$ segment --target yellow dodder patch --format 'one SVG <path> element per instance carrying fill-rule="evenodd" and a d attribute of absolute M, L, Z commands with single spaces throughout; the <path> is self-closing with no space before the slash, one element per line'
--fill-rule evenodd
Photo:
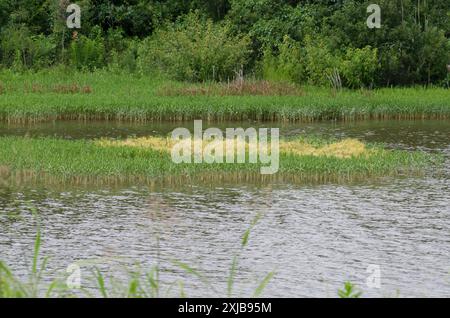
<path fill-rule="evenodd" d="M 280 152 L 289 153 L 301 156 L 311 155 L 314 156 L 329 156 L 341 158 L 346 158 L 355 157 L 363 155 L 368 155 L 369 151 L 366 147 L 366 145 L 360 141 L 355 139 L 345 139 L 338 142 L 328 144 L 321 146 L 315 146 L 307 142 L 299 140 L 297 141 L 288 141 L 280 143 Z"/>
<path fill-rule="evenodd" d="M 97 145 L 105 147 L 112 147 L 123 146 L 143 148 L 150 148 L 155 150 L 164 151 L 169 151 L 175 142 L 168 138 L 154 137 L 141 137 L 139 138 L 130 138 L 123 140 L 102 139 L 95 141 Z"/>
<path fill-rule="evenodd" d="M 328 156 L 340 158 L 350 158 L 364 155 L 367 156 L 371 153 L 364 143 L 356 139 L 344 139 L 344 140 L 333 143 L 317 146 L 302 140 L 284 141 L 280 141 L 280 153 L 291 153 L 300 156 Z M 100 139 L 95 142 L 100 146 L 106 147 L 117 146 L 122 146 L 144 148 L 150 148 L 156 150 L 169 152 L 176 142 L 180 142 L 169 138 L 157 137 L 153 137 L 149 137 L 131 138 L 120 140 Z M 246 142 L 245 148 L 248 151 L 251 146 Z M 203 147 L 207 146 L 210 143 L 204 140 Z M 237 147 L 237 144 L 244 142 L 236 140 L 235 147 Z M 229 151 L 226 147 L 224 138 L 224 150 Z M 183 142 L 193 142 L 193 140 L 186 140 Z"/>

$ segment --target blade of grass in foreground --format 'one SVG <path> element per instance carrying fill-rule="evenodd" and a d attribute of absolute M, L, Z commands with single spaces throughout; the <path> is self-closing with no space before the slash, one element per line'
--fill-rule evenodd
<path fill-rule="evenodd" d="M 119 295 L 122 297 L 158 297 L 161 286 L 161 282 L 155 277 L 159 277 L 159 267 L 153 267 L 152 270 L 144 275 L 137 271 L 133 271 L 129 279 L 126 283 L 119 286 L 119 291 L 106 284 L 105 277 L 96 266 L 90 278 L 94 278 L 97 285 L 95 292 L 99 293 L 101 297 L 107 298 Z M 19 298 L 20 297 L 39 297 L 39 284 L 46 267 L 46 262 L 45 260 L 38 271 L 38 261 L 41 244 L 41 235 L 40 229 L 38 229 L 34 245 L 34 249 L 33 260 L 31 268 L 33 279 L 28 283 L 22 283 L 4 263 L 0 260 L 0 298 L 9 297 Z M 233 288 L 236 275 L 238 268 L 238 262 L 242 251 L 248 244 L 251 233 L 261 217 L 261 214 L 257 214 L 244 234 L 241 241 L 240 250 L 233 258 L 227 283 L 226 296 L 233 297 Z M 222 296 L 200 271 L 184 263 L 174 260 L 174 264 L 186 272 L 196 277 L 213 291 L 218 297 Z M 67 297 L 78 296 L 73 293 L 60 293 L 62 292 L 68 292 L 66 283 L 60 280 L 55 280 L 47 286 L 44 297 L 53 297 L 53 292 L 60 287 L 60 292 L 57 296 L 62 297 Z M 351 282 L 346 282 L 343 288 L 338 290 L 337 297 L 344 298 L 358 298 L 362 296 L 362 291 L 358 290 Z M 268 285 L 275 275 L 275 271 L 271 271 L 260 281 L 253 294 L 253 297 L 260 297 Z M 183 281 L 176 280 L 169 287 L 165 296 L 169 296 L 172 287 L 178 284 L 180 291 L 180 297 L 186 297 Z M 82 289 L 88 297 L 95 297 L 90 291 Z M 144 290 L 144 284 L 148 282 L 149 290 Z M 144 283 L 141 284 L 141 277 L 145 278 Z"/>
<path fill-rule="evenodd" d="M 272 278 L 274 277 L 275 273 L 273 270 L 272 272 L 268 273 L 260 283 L 258 287 L 255 290 L 253 297 L 259 297 L 262 293 Z"/>

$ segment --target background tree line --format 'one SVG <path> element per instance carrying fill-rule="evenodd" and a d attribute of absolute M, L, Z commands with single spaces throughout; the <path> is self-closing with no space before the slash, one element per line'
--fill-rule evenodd
<path fill-rule="evenodd" d="M 107 68 L 118 72 L 125 71 L 149 74 L 160 72 L 179 80 L 199 81 L 232 79 L 241 68 L 245 73 L 270 80 L 281 80 L 304 84 L 327 85 L 337 80 L 345 86 L 352 88 L 424 84 L 443 85 L 449 81 L 446 65 L 450 63 L 450 0 L 376 0 L 382 10 L 382 28 L 370 30 L 366 24 L 368 5 L 375 1 L 341 0 L 156 0 L 84 0 L 74 1 L 82 7 L 82 27 L 76 34 L 66 27 L 66 7 L 70 4 L 70 0 L 0 0 L 0 66 L 18 71 L 42 69 L 63 64 L 85 70 Z"/>

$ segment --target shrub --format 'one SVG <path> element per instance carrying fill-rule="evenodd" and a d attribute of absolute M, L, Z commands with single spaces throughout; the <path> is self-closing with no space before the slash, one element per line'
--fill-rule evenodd
<path fill-rule="evenodd" d="M 346 51 L 338 68 L 344 79 L 346 86 L 353 88 L 359 88 L 373 85 L 378 67 L 378 51 L 376 48 L 372 49 L 369 45 L 361 49 L 357 48 L 347 48 Z"/>
<path fill-rule="evenodd" d="M 417 53 L 420 58 L 417 64 L 419 65 L 420 69 L 418 70 L 420 81 L 429 84 L 446 78 L 447 72 L 446 66 L 450 61 L 450 40 L 446 38 L 444 32 L 434 27 L 428 27 L 421 35 L 421 40 L 422 44 Z"/>
<path fill-rule="evenodd" d="M 309 35 L 305 39 L 303 47 L 299 42 L 295 42 L 287 36 L 285 36 L 282 44 L 278 46 L 278 53 L 275 57 L 271 50 L 266 50 L 263 60 L 263 74 L 266 79 L 288 79 L 293 82 L 300 83 L 308 82 L 314 85 L 321 85 L 328 84 L 328 75 L 332 73 L 339 63 L 335 55 L 333 55 L 324 39 L 312 39 Z"/>
<path fill-rule="evenodd" d="M 305 51 L 306 49 L 305 65 L 308 81 L 310 84 L 317 85 L 325 85 L 329 84 L 328 76 L 334 72 L 339 63 L 337 56 L 333 55 L 328 45 L 324 39 L 320 38 L 316 39 L 311 39 L 313 37 L 307 36 L 305 40 Z"/>
<path fill-rule="evenodd" d="M 23 26 L 16 26 L 12 25 L 4 30 L 1 35 L 1 55 L 3 64 L 8 67 L 13 66 L 18 70 L 25 69 L 46 67 L 50 65 L 54 59 L 56 46 L 51 38 L 43 35 L 31 35 L 27 27 Z"/>
<path fill-rule="evenodd" d="M 127 39 L 123 38 L 122 32 L 119 30 L 109 31 L 105 41 L 105 46 L 108 53 L 108 68 L 112 71 L 117 73 L 122 71 L 133 72 L 136 70 L 136 61 L 137 57 L 138 41 L 134 39 Z"/>
<path fill-rule="evenodd" d="M 289 36 L 285 36 L 282 43 L 278 47 L 278 55 L 275 55 L 268 47 L 264 52 L 262 63 L 262 70 L 264 79 L 275 81 L 291 81 L 299 84 L 305 80 L 305 71 L 299 43 L 292 40 Z"/>
<path fill-rule="evenodd" d="M 378 51 L 368 46 L 361 49 L 348 47 L 344 53 L 337 51 L 333 53 L 327 43 L 326 39 L 306 37 L 303 49 L 299 42 L 294 41 L 287 36 L 285 36 L 282 44 L 278 46 L 278 54 L 276 55 L 270 50 L 266 48 L 262 62 L 262 67 L 263 77 L 268 80 L 287 80 L 296 83 L 309 83 L 315 85 L 326 85 L 330 84 L 330 79 L 334 76 L 342 77 L 344 85 L 348 87 L 357 88 L 370 85 L 374 82 L 378 68 Z"/>
<path fill-rule="evenodd" d="M 380 75 L 381 83 L 385 85 L 427 84 L 438 83 L 446 78 L 446 66 L 450 60 L 450 42 L 443 31 L 431 26 L 422 29 L 418 24 L 406 23 L 392 30 L 394 40 L 385 47 L 379 47 L 380 63 Z"/>
<path fill-rule="evenodd" d="M 73 40 L 70 46 L 70 56 L 71 64 L 80 69 L 87 69 L 92 70 L 104 66 L 105 52 L 104 40 L 98 31 L 93 37 L 94 38 L 89 38 L 83 35 L 77 35 Z"/>
<path fill-rule="evenodd" d="M 147 72 L 157 69 L 177 80 L 197 81 L 216 80 L 226 80 L 234 77 L 236 71 L 246 64 L 249 53 L 249 39 L 245 37 L 231 36 L 229 24 L 215 24 L 210 20 L 201 19 L 198 13 L 189 13 L 184 20 L 163 30 L 157 31 L 154 36 L 145 40 L 140 46 L 138 52 L 139 59 L 138 63 L 141 70 Z"/>

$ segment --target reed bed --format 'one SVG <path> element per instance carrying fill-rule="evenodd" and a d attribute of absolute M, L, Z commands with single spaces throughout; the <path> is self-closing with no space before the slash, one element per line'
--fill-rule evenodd
<path fill-rule="evenodd" d="M 164 79 L 126 74 L 117 74 L 105 71 L 91 73 L 50 71 L 36 73 L 16 74 L 6 71 L 0 72 L 0 120 L 15 123 L 35 122 L 57 120 L 101 120 L 138 122 L 159 121 L 172 121 L 176 122 L 197 119 L 213 121 L 239 121 L 246 120 L 292 122 L 308 122 L 322 120 L 408 119 L 450 119 L 450 90 L 439 88 L 391 88 L 372 90 L 345 90 L 334 92 L 330 89 L 314 87 L 295 87 L 290 84 L 262 82 L 245 83 L 240 86 L 236 84 L 190 84 L 175 82 Z"/>
<path fill-rule="evenodd" d="M 0 176 L 3 182 L 21 183 L 26 182 L 37 182 L 89 184 L 117 184 L 130 182 L 148 184 L 170 182 L 184 183 L 188 180 L 194 182 L 229 181 L 252 182 L 263 181 L 324 182 L 346 182 L 386 176 L 417 174 L 422 174 L 427 166 L 440 164 L 443 160 L 440 156 L 417 152 L 386 150 L 379 146 L 361 144 L 357 141 L 352 141 L 356 147 L 353 154 L 347 152 L 342 155 L 338 146 L 347 147 L 350 141 L 338 141 L 314 140 L 308 143 L 303 140 L 291 141 L 281 141 L 280 165 L 278 174 L 264 176 L 260 174 L 261 164 L 232 164 L 228 163 L 200 164 L 173 164 L 168 149 L 146 147 L 122 144 L 113 141 L 105 144 L 105 140 L 80 140 L 74 141 L 52 138 L 0 137 Z M 299 145 L 306 145 L 301 152 L 297 149 L 286 150 L 284 145 L 291 145 L 295 142 Z M 324 149 L 331 152 L 324 154 Z"/>

